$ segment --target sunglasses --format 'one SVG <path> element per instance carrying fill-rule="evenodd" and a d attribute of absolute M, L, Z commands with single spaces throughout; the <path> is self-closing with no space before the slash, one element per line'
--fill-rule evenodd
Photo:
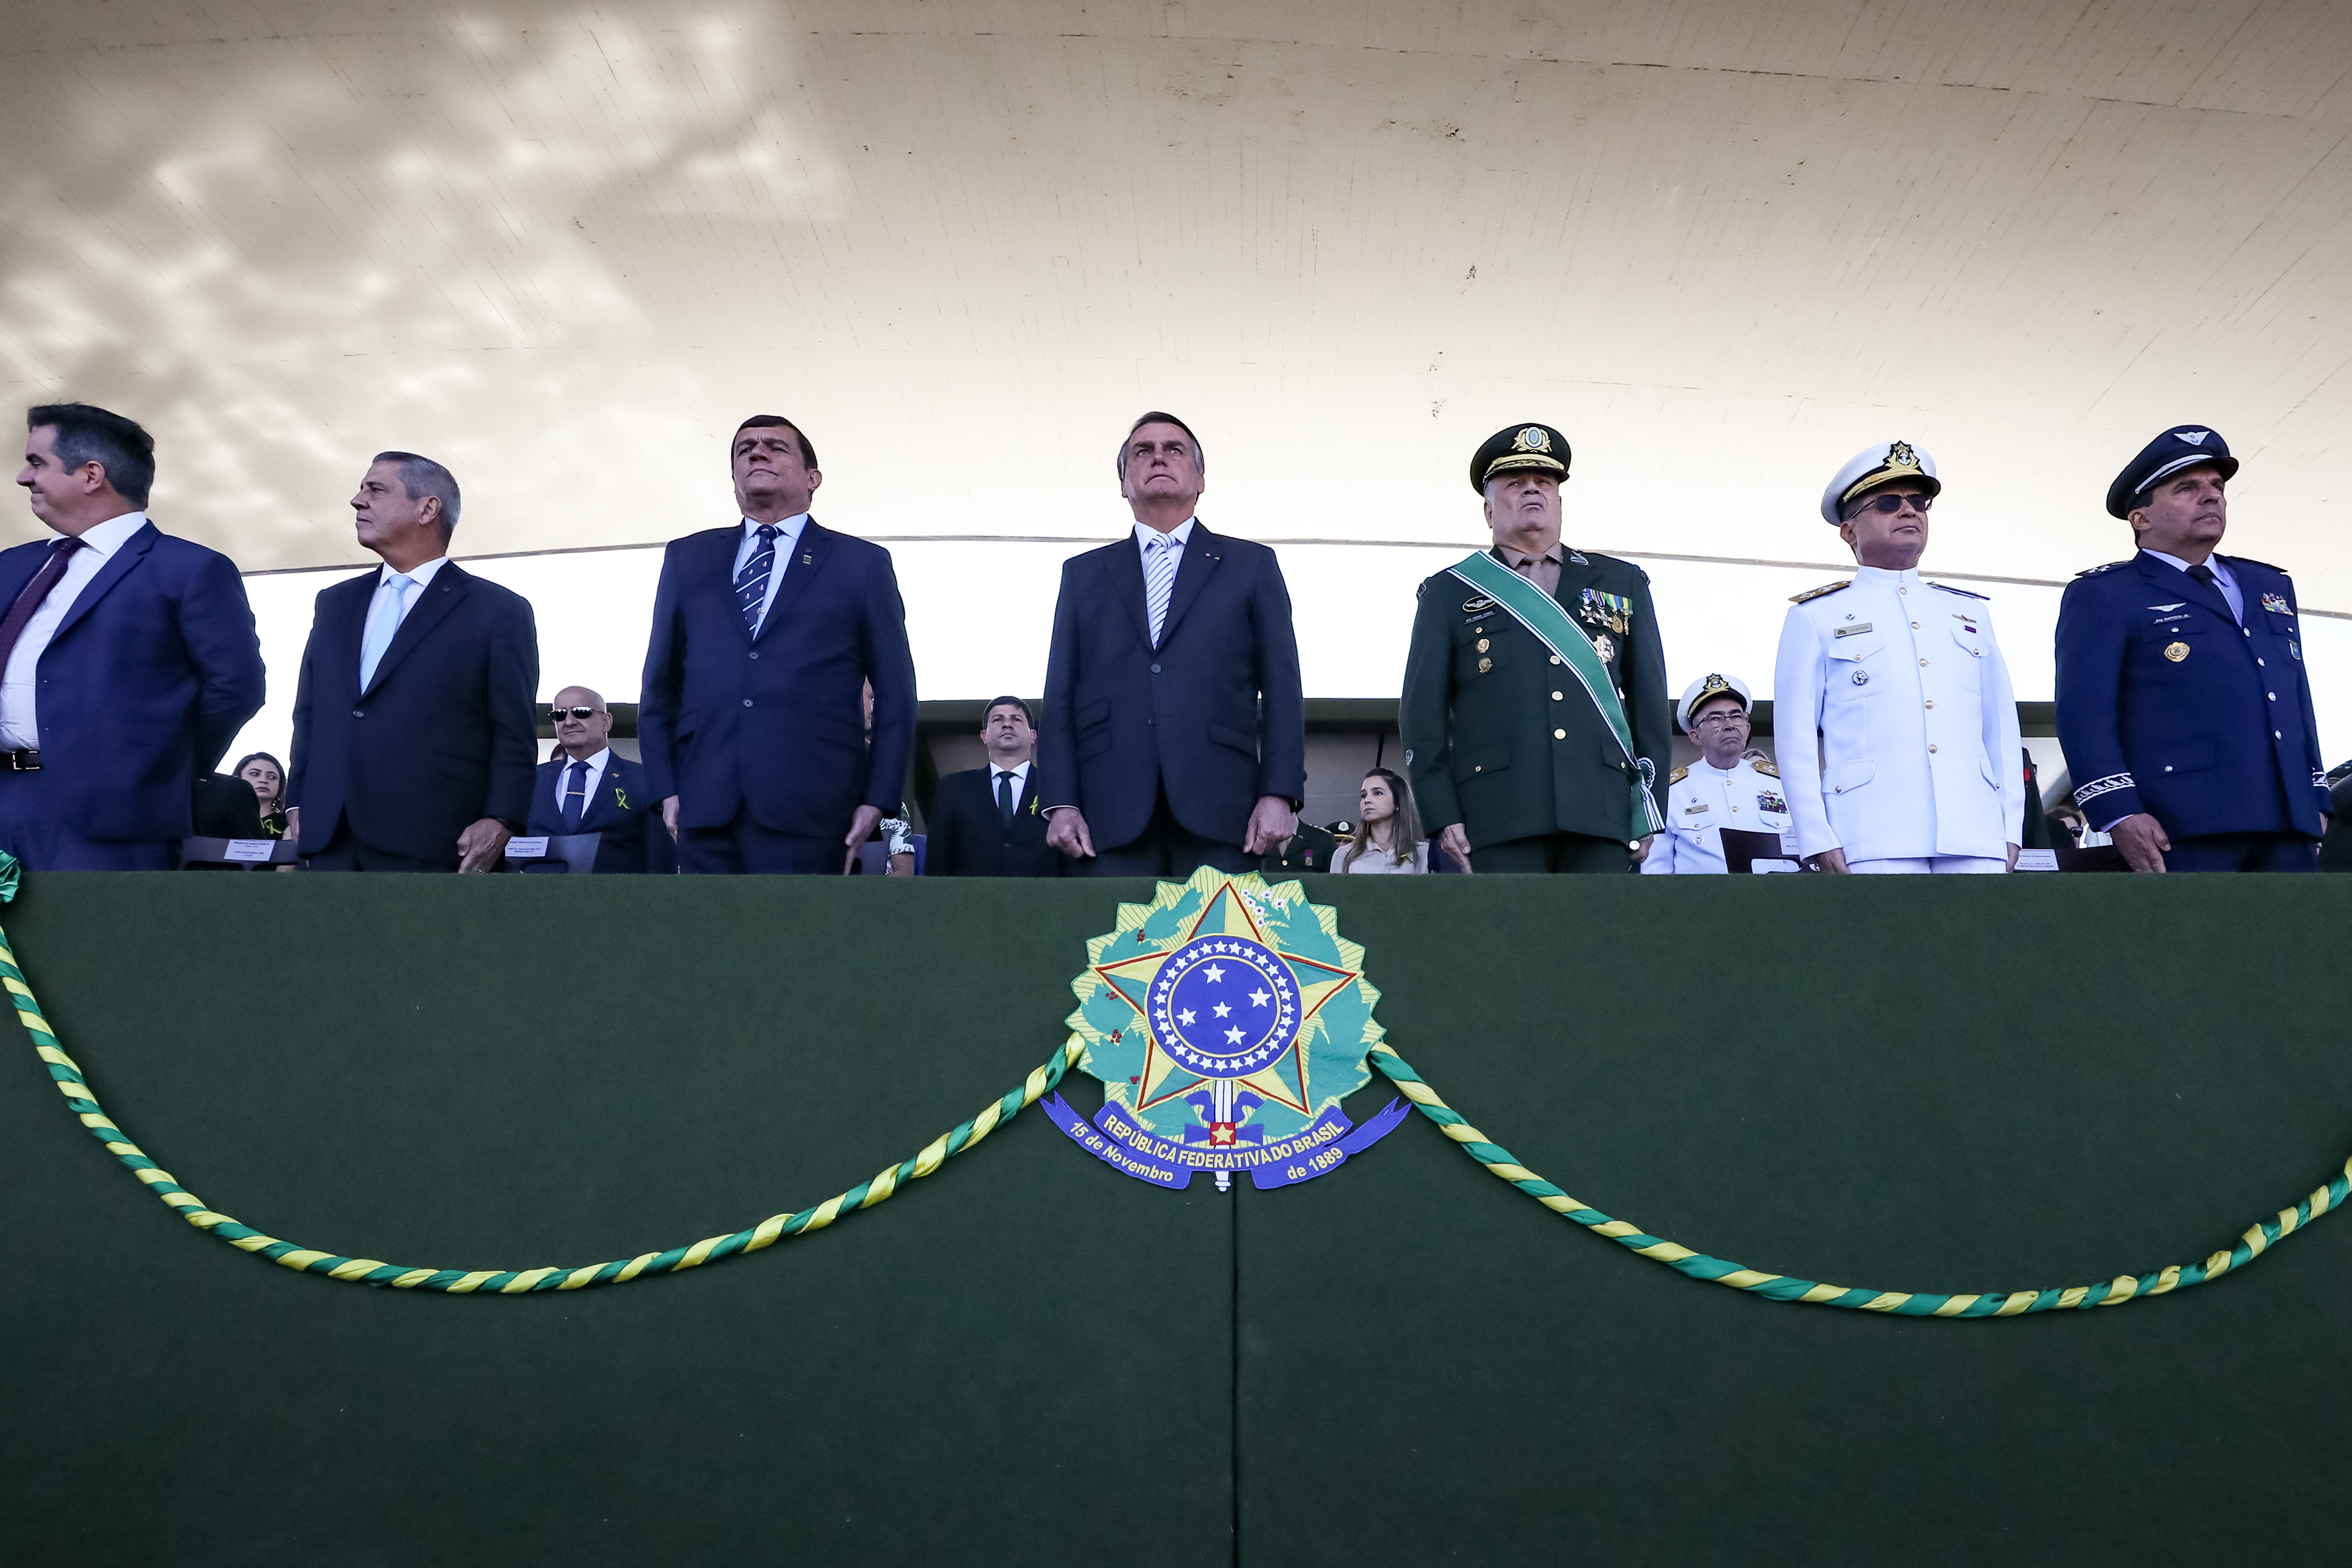
<path fill-rule="evenodd" d="M 1892 495 L 1881 494 L 1865 499 L 1857 504 L 1852 515 L 1857 516 L 1864 511 L 1874 511 L 1885 514 L 1893 514 L 1900 511 L 1906 504 L 1914 507 L 1924 515 L 1931 508 L 1934 497 L 1922 494 Z"/>
<path fill-rule="evenodd" d="M 577 706 L 568 708 L 559 707 L 551 708 L 548 716 L 551 721 L 560 723 L 567 716 L 585 722 L 602 710 L 588 706 Z"/>

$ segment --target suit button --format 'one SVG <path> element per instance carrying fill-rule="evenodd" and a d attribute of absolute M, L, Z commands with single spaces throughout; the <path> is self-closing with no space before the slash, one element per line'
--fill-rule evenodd
<path fill-rule="evenodd" d="M 2270 701 L 2275 702 L 2276 698 L 2274 692 L 2266 694 Z"/>
<path fill-rule="evenodd" d="M 1918 662 L 1922 667 L 1927 666 L 1929 662 L 1927 658 L 1923 657 Z"/>
<path fill-rule="evenodd" d="M 1556 728 L 1553 733 L 1555 739 L 1564 739 L 1566 737 L 1566 732 L 1564 728 Z"/>
<path fill-rule="evenodd" d="M 1474 773 L 1483 773 L 1483 765 L 1474 765 Z"/>
<path fill-rule="evenodd" d="M 1916 630 L 1920 629 L 1920 623 L 1914 621 L 1911 624 L 1912 629 Z"/>
<path fill-rule="evenodd" d="M 1927 749 L 1932 753 L 1936 753 L 1938 749 L 1937 745 L 1931 743 Z"/>
<path fill-rule="evenodd" d="M 1549 661 L 1551 664 L 1558 665 L 1562 662 L 1558 654 L 1551 654 Z"/>
<path fill-rule="evenodd" d="M 2173 765 L 2166 765 L 2163 770 L 2167 773 L 2171 773 L 2174 769 Z"/>
<path fill-rule="evenodd" d="M 761 656 L 756 651 L 749 652 L 749 657 L 753 660 L 756 660 Z"/>
<path fill-rule="evenodd" d="M 2259 667 L 2266 667 L 2266 661 L 2258 657 L 2257 663 Z"/>
<path fill-rule="evenodd" d="M 753 700 L 747 698 L 743 700 L 743 706 L 748 708 L 753 706 Z"/>
<path fill-rule="evenodd" d="M 2273 731 L 2274 738 L 2283 739 L 2283 732 Z"/>
<path fill-rule="evenodd" d="M 1146 721 L 1148 727 L 1156 726 L 1156 718 L 1151 718 L 1148 717 Z"/>
<path fill-rule="evenodd" d="M 1159 664 L 1154 664 L 1150 666 L 1150 672 L 1155 674 L 1161 673 L 1161 667 Z"/>
<path fill-rule="evenodd" d="M 362 709 L 355 708 L 352 711 L 352 716 L 355 718 L 364 718 L 364 713 Z"/>
<path fill-rule="evenodd" d="M 1552 701 L 1559 701 L 1563 700 L 1563 695 L 1560 691 L 1555 690 L 1550 695 Z"/>
<path fill-rule="evenodd" d="M 1936 706 L 1933 699 L 1927 699 L 1925 704 L 1926 708 L 1932 709 Z"/>

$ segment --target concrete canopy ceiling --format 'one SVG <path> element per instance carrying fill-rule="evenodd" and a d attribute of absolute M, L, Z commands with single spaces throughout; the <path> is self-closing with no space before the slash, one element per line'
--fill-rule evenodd
<path fill-rule="evenodd" d="M 374 449 L 404 446 L 444 458 L 467 488 L 459 554 L 651 542 L 730 517 L 723 445 L 743 414 L 778 411 L 805 423 L 828 476 L 818 515 L 867 535 L 1104 536 L 1123 527 L 1110 454 L 1135 412 L 1167 405 L 1196 423 L 1211 462 L 1204 517 L 1261 538 L 1475 539 L 1466 456 L 1492 429 L 1539 417 L 1575 444 L 1570 535 L 1599 549 L 1801 562 L 1843 555 L 1812 509 L 1826 476 L 1864 443 L 1901 436 L 1931 449 L 1948 477 L 1930 569 L 2057 580 L 2129 548 L 2100 497 L 2122 461 L 2170 423 L 2212 423 L 2243 458 L 2231 548 L 2290 567 L 2310 608 L 2352 611 L 2341 476 L 2352 398 L 2352 7 L 2321 3 L 978 3 L 422 5 L 18 0 L 0 47 L 1 367 L 17 402 L 75 395 L 140 416 L 161 438 L 157 515 L 257 570 L 358 561 L 343 502 Z"/>

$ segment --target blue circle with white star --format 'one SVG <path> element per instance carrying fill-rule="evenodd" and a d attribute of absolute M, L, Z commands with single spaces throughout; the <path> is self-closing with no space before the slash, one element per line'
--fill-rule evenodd
<path fill-rule="evenodd" d="M 1289 967 L 1275 952 L 1251 940 L 1223 936 L 1198 938 L 1174 953 L 1160 968 L 1151 988 L 1150 1023 L 1157 1044 L 1173 1061 L 1199 1076 L 1219 1079 L 1243 1078 L 1275 1062 L 1294 1045 L 1299 1028 L 1297 987 Z"/>

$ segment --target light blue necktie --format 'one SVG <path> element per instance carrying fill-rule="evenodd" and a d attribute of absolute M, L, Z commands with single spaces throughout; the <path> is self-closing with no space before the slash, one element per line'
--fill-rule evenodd
<path fill-rule="evenodd" d="M 362 694 L 369 689 L 383 656 L 394 640 L 404 618 L 407 592 L 416 585 L 413 577 L 396 572 L 387 581 L 388 591 L 383 596 L 370 620 L 363 638 L 360 674 L 360 689 Z"/>
<path fill-rule="evenodd" d="M 1178 564 L 1179 542 L 1173 533 L 1163 533 L 1149 541 L 1149 559 L 1147 564 L 1147 607 L 1152 646 L 1156 649 L 1160 644 Z"/>

